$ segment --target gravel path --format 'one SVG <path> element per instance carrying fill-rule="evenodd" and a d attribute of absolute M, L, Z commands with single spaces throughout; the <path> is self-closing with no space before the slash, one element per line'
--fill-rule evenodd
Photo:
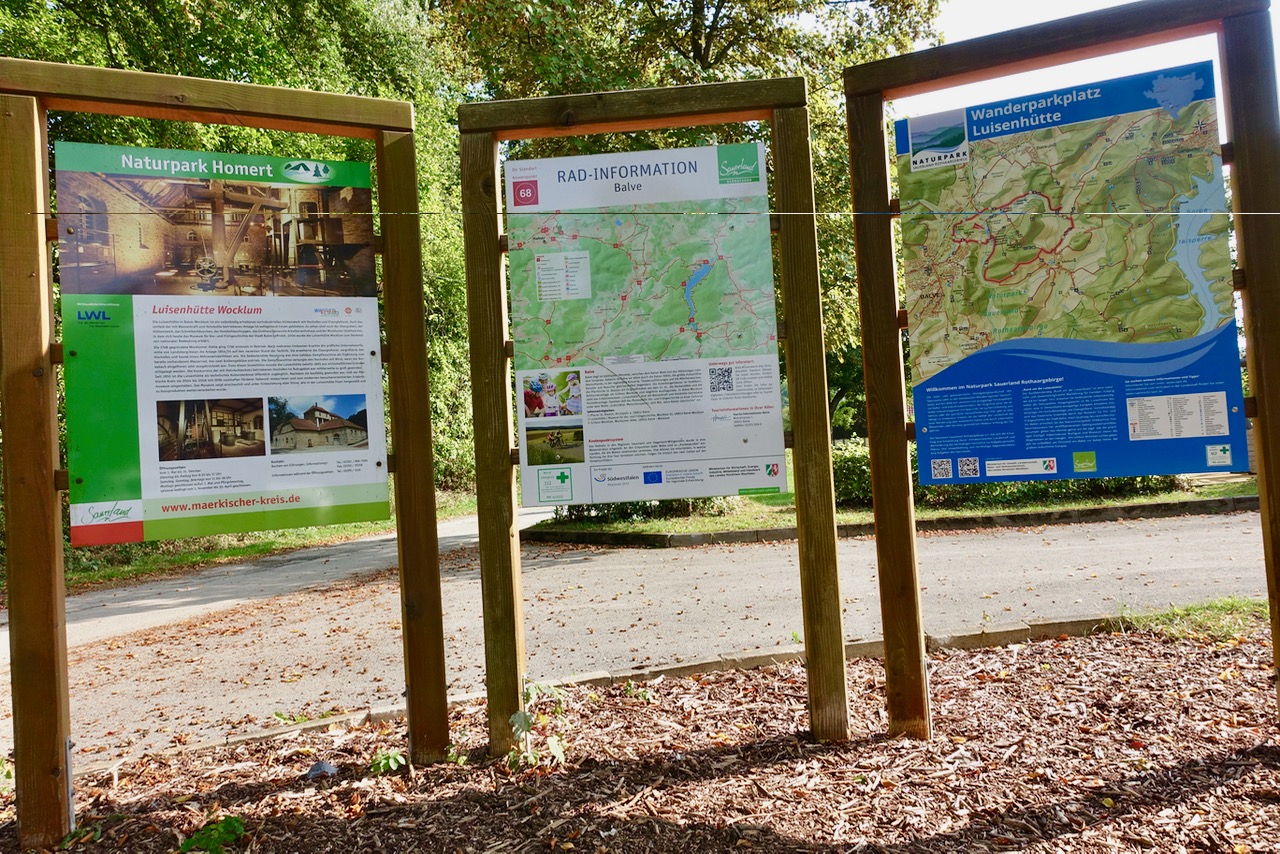
<path fill-rule="evenodd" d="M 71 597 L 68 606 L 73 757 L 79 767 L 155 748 L 210 741 L 296 719 L 401 703 L 403 655 L 393 541 L 386 538 L 202 572 L 176 580 Z M 529 678 L 540 680 L 660 667 L 744 653 L 793 652 L 803 632 L 795 542 L 660 550 L 541 546 L 524 548 L 523 582 Z M 1229 596 L 1266 597 L 1258 513 L 920 535 L 919 559 L 926 632 L 936 637 L 994 631 L 1026 621 L 1092 618 Z M 482 691 L 483 651 L 478 560 L 474 549 L 460 542 L 442 558 L 450 694 Z M 873 540 L 842 540 L 839 547 L 846 637 L 871 639 L 880 634 Z M 0 698 L 0 752 L 12 749 L 10 698 L 7 689 Z"/>

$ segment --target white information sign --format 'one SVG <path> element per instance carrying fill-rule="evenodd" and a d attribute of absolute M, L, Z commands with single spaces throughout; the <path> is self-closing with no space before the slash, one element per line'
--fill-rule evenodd
<path fill-rule="evenodd" d="M 506 166 L 507 223 L 524 505 L 570 504 L 782 492 L 786 483 L 771 249 L 763 146 L 752 144 L 508 162 Z"/>

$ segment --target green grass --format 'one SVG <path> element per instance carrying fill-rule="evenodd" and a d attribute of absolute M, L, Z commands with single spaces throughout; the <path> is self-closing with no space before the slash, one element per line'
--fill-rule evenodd
<path fill-rule="evenodd" d="M 94 586 L 119 584 L 219 564 L 252 560 L 274 554 L 394 532 L 394 520 L 292 529 L 66 550 L 64 563 L 67 588 L 73 590 Z M 626 531 L 640 533 L 690 533 L 795 527 L 794 493 L 736 498 L 723 502 L 724 513 L 626 523 L 546 521 L 539 528 L 558 530 Z M 1038 511 L 1257 495 L 1256 479 L 1207 484 L 1180 491 L 1129 499 L 1065 502 L 1019 507 L 977 507 L 960 510 L 917 509 L 917 519 L 925 519 L 1018 511 Z M 447 519 L 476 513 L 475 495 L 463 493 L 437 493 L 438 518 Z M 870 510 L 838 510 L 837 524 L 860 524 L 874 521 Z M 8 581 L 3 567 L 0 563 L 0 585 Z"/>
<path fill-rule="evenodd" d="M 728 502 L 729 511 L 712 515 L 680 517 L 623 523 L 611 522 L 550 520 L 537 524 L 537 529 L 548 530 L 655 533 L 702 533 L 772 528 L 796 527 L 796 518 L 793 492 L 778 495 L 742 497 Z M 1189 487 L 1183 490 L 1121 499 L 1061 500 L 1046 504 L 1029 504 L 1017 507 L 1001 506 L 977 506 L 959 509 L 916 508 L 917 520 L 984 515 L 1001 515 L 1013 512 L 1042 512 L 1112 506 L 1128 506 L 1199 499 L 1258 495 L 1256 478 L 1245 481 Z M 836 524 L 862 524 L 874 522 L 871 509 L 837 509 Z"/>
<path fill-rule="evenodd" d="M 1251 477 L 1246 480 L 1235 481 L 1224 483 L 1211 483 L 1195 488 L 1197 498 L 1211 498 L 1257 496 L 1258 492 L 1256 477 Z"/>
<path fill-rule="evenodd" d="M 395 518 L 389 520 L 222 535 L 175 540 L 70 549 L 66 549 L 64 559 L 66 585 L 69 590 L 124 583 L 153 577 L 179 573 L 206 566 L 251 560 L 274 554 L 395 532 Z M 437 492 L 437 516 L 442 520 L 476 513 L 475 495 L 464 493 Z M 7 582 L 7 575 L 0 571 L 0 581 Z"/>
<path fill-rule="evenodd" d="M 1203 604 L 1172 608 L 1165 611 L 1141 615 L 1125 615 L 1116 621 L 1116 629 L 1152 632 L 1171 639 L 1187 639 L 1223 643 L 1253 633 L 1269 620 L 1268 604 L 1266 600 L 1247 599 L 1240 597 L 1231 597 Z"/>

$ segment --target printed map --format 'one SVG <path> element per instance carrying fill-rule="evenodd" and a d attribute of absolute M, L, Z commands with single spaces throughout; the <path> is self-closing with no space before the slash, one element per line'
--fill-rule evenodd
<path fill-rule="evenodd" d="M 1202 95 L 1212 88 L 1194 75 L 1153 77 L 1145 94 L 1152 108 L 1088 121 L 969 140 L 968 164 L 910 171 L 910 154 L 898 156 L 912 380 L 916 384 L 979 349 L 1007 339 L 1037 337 L 1132 343 L 1165 342 L 1206 333 L 1234 319 L 1228 230 L 1214 101 Z"/>
<path fill-rule="evenodd" d="M 761 355 L 777 353 L 770 233 L 766 199 L 759 197 L 638 205 L 624 209 L 510 214 L 507 221 L 515 366 L 519 371 L 559 365 Z"/>

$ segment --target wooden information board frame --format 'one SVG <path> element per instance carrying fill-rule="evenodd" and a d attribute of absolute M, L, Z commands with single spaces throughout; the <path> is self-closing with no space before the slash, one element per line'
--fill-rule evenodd
<path fill-rule="evenodd" d="M 888 158 L 883 106 L 886 100 L 1204 34 L 1217 34 L 1230 143 L 1231 183 L 1238 253 L 1237 278 L 1244 272 L 1245 329 L 1249 375 L 1256 409 L 1257 467 L 1274 656 L 1280 661 L 1280 580 L 1276 551 L 1280 538 L 1280 475 L 1275 466 L 1280 457 L 1280 332 L 1275 329 L 1280 315 L 1280 157 L 1280 120 L 1277 116 L 1276 72 L 1267 0 L 1148 0 L 845 69 L 844 76 L 851 154 L 852 193 L 868 407 L 868 420 L 891 733 L 927 738 L 931 730 L 923 640 L 908 441 L 912 426 L 907 423 L 894 243 L 891 230 Z"/>
<path fill-rule="evenodd" d="M 516 506 L 512 400 L 512 360 L 503 259 L 498 145 L 499 141 L 754 121 L 772 124 L 783 307 L 788 333 L 784 339 L 792 418 L 802 600 L 811 723 L 814 737 L 826 741 L 847 739 L 849 720 L 838 569 L 825 358 L 806 88 L 802 77 L 471 104 L 459 107 L 464 223 L 477 473 L 490 751 L 499 756 L 516 745 L 509 718 L 523 707 L 525 653 Z"/>
<path fill-rule="evenodd" d="M 73 828 L 60 488 L 67 482 L 58 457 L 55 368 L 61 349 L 54 341 L 49 242 L 56 238 L 49 214 L 46 111 L 51 109 L 235 125 L 370 139 L 376 142 L 392 432 L 410 749 L 414 763 L 444 758 L 449 738 L 424 315 L 413 107 L 405 102 L 146 73 L 0 58 L 0 249 L 0 410 L 4 417 L 4 471 L 18 832 L 22 848 L 54 848 Z"/>

